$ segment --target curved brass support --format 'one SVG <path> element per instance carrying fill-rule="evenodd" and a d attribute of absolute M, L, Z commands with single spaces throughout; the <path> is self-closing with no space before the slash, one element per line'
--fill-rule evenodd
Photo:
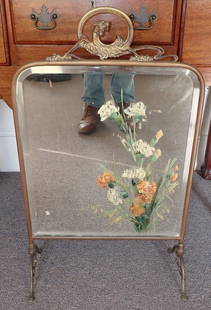
<path fill-rule="evenodd" d="M 172 248 L 170 248 L 168 249 L 168 253 L 174 253 L 176 254 L 177 264 L 179 268 L 179 272 L 181 277 L 181 299 L 185 300 L 189 299 L 188 298 L 186 291 L 186 278 L 185 273 L 184 256 L 183 258 L 184 252 L 184 244 L 181 242 L 180 242 Z"/>
<path fill-rule="evenodd" d="M 38 259 L 38 254 L 41 254 L 42 251 L 34 242 L 30 247 L 29 251 L 31 263 L 31 270 L 30 274 L 31 274 L 30 293 L 30 297 L 33 301 L 35 298 L 35 276 L 36 270 Z"/>

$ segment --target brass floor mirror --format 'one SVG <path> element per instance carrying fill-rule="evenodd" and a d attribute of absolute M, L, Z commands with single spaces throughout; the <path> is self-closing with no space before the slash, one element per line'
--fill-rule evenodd
<path fill-rule="evenodd" d="M 83 16 L 78 26 L 78 43 L 63 56 L 55 55 L 49 57 L 43 62 L 26 65 L 17 72 L 13 82 L 14 113 L 24 198 L 25 211 L 27 222 L 31 263 L 31 297 L 34 298 L 35 276 L 37 259 L 41 251 L 37 240 L 53 239 L 140 239 L 140 244 L 144 240 L 175 240 L 175 246 L 169 249 L 169 253 L 174 253 L 178 263 L 178 269 L 181 276 L 181 298 L 187 298 L 185 285 L 184 248 L 184 238 L 187 219 L 192 179 L 200 129 L 204 90 L 204 82 L 198 71 L 191 67 L 177 62 L 177 57 L 173 55 L 165 55 L 162 48 L 154 46 L 131 47 L 133 36 L 133 25 L 129 17 L 121 11 L 110 7 L 99 7 L 91 10 Z M 124 20 L 128 31 L 126 40 L 117 35 L 113 43 L 106 44 L 100 39 L 109 29 L 109 24 L 105 19 L 108 14 L 113 14 Z M 95 113 L 96 124 L 88 134 L 79 125 L 86 104 L 86 113 Z M 76 55 L 79 49 L 84 49 L 101 59 L 83 59 Z M 86 35 L 84 31 L 87 21 L 95 18 L 92 35 Z M 139 51 L 149 49 L 149 55 L 144 55 Z M 104 14 L 102 19 L 96 20 L 96 15 Z M 120 55 L 129 59 L 119 59 Z"/>

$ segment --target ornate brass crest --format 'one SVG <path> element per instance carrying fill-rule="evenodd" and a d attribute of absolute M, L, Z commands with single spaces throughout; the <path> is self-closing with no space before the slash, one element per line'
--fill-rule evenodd
<path fill-rule="evenodd" d="M 79 58 L 73 54 L 78 48 L 83 48 L 90 53 L 98 56 L 102 60 L 110 58 L 116 58 L 125 55 L 132 55 L 130 60 L 135 61 L 147 62 L 157 60 L 164 58 L 172 58 L 173 61 L 177 61 L 178 57 L 175 55 L 164 55 L 165 53 L 164 49 L 158 46 L 144 45 L 133 48 L 131 46 L 133 38 L 134 31 L 133 24 L 130 18 L 123 12 L 118 9 L 110 7 L 99 7 L 91 10 L 86 13 L 81 19 L 78 26 L 78 40 L 76 44 L 66 53 L 62 56 L 56 54 L 46 58 L 47 61 L 67 61 L 73 58 Z M 119 35 L 117 35 L 115 41 L 110 44 L 105 44 L 101 41 L 101 37 L 107 32 L 109 31 L 109 22 L 102 20 L 94 24 L 94 28 L 92 36 L 92 40 L 91 42 L 83 32 L 83 29 L 87 21 L 94 16 L 98 15 L 100 14 L 113 14 L 122 17 L 126 21 L 128 28 L 128 32 L 127 37 L 125 40 Z M 137 53 L 141 50 L 149 50 L 157 52 L 154 56 L 146 55 L 141 55 Z"/>

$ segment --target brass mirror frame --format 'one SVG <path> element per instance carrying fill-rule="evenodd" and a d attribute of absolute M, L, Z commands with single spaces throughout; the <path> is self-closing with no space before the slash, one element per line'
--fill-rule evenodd
<path fill-rule="evenodd" d="M 17 71 L 14 77 L 12 87 L 12 95 L 13 99 L 15 127 L 17 140 L 20 168 L 21 178 L 24 200 L 24 207 L 27 223 L 29 246 L 31 261 L 31 290 L 30 295 L 33 300 L 35 296 L 34 290 L 35 284 L 35 273 L 37 261 L 37 256 L 40 252 L 40 250 L 35 242 L 36 240 L 49 239 L 64 239 L 69 240 L 94 239 L 127 240 L 131 239 L 140 240 L 177 240 L 178 242 L 173 248 L 169 249 L 169 253 L 175 252 L 178 260 L 179 269 L 181 277 L 181 297 L 185 299 L 187 298 L 185 285 L 185 271 L 183 259 L 184 251 L 184 239 L 187 220 L 190 196 L 194 166 L 197 152 L 199 136 L 201 125 L 202 114 L 204 99 L 204 92 L 205 86 L 203 78 L 199 71 L 190 66 L 178 63 L 152 62 L 152 60 L 157 60 L 162 58 L 164 56 L 155 57 L 139 55 L 135 51 L 129 48 L 129 52 L 136 56 L 129 60 L 74 60 L 71 54 L 75 47 L 62 56 L 56 55 L 48 58 L 48 61 L 34 63 L 25 65 Z M 51 66 L 68 66 L 66 65 L 75 66 L 115 66 L 120 67 L 125 66 L 148 67 L 154 68 L 158 67 L 163 68 L 169 67 L 174 68 L 183 68 L 192 71 L 198 78 L 200 86 L 200 93 L 193 143 L 186 190 L 185 200 L 179 237 L 164 237 L 156 236 L 150 237 L 145 236 L 117 237 L 71 237 L 65 236 L 55 237 L 51 236 L 37 237 L 33 236 L 32 229 L 29 206 L 26 177 L 23 154 L 23 150 L 18 119 L 17 106 L 17 85 L 20 74 L 27 69 L 38 66 L 40 67 Z M 102 8 L 96 8 L 80 19 L 78 35 L 83 36 L 81 30 L 88 17 L 96 15 L 95 13 L 104 12 Z M 109 7 L 109 13 L 113 13 L 114 9 Z M 76 48 L 80 47 L 80 44 L 76 43 Z M 163 49 L 158 47 L 151 47 L 152 49 L 156 48 Z M 115 9 L 115 14 L 119 11 Z M 150 61 L 150 62 L 144 62 L 144 60 Z M 122 16 L 122 12 L 118 14 Z M 123 51 L 123 55 L 125 55 L 125 51 Z M 101 59 L 105 59 L 99 55 Z M 102 55 L 105 55 L 104 50 Z M 130 35 L 128 38 L 130 42 Z M 108 10 L 106 7 L 106 13 Z"/>
<path fill-rule="evenodd" d="M 86 239 L 103 240 L 107 239 L 114 240 L 177 240 L 178 244 L 171 249 L 169 249 L 169 253 L 175 253 L 179 262 L 179 268 L 180 270 L 182 287 L 181 292 L 181 297 L 185 299 L 187 298 L 185 286 L 185 272 L 183 259 L 184 251 L 184 241 L 188 212 L 190 196 L 194 167 L 197 151 L 201 121 L 204 98 L 204 81 L 202 75 L 195 69 L 189 66 L 177 63 L 160 63 L 154 62 L 148 63 L 119 60 L 115 61 L 111 60 L 102 61 L 98 60 L 89 60 L 85 61 L 81 60 L 73 60 L 70 62 L 57 62 L 53 63 L 45 62 L 40 62 L 29 64 L 18 70 L 14 77 L 12 89 L 13 99 L 15 127 L 17 140 L 20 168 L 21 178 L 24 200 L 24 208 L 26 217 L 31 259 L 31 296 L 34 300 L 35 273 L 37 258 L 37 256 L 40 252 L 40 250 L 34 241 L 47 239 L 51 240 L 55 239 L 78 240 Z M 194 137 L 188 176 L 185 199 L 179 237 L 141 236 L 119 237 L 92 237 L 62 236 L 47 236 L 39 237 L 33 236 L 30 214 L 25 167 L 24 165 L 23 150 L 18 119 L 16 99 L 16 86 L 18 82 L 18 78 L 21 73 L 29 68 L 39 66 L 39 67 L 52 66 L 68 66 L 66 65 L 75 66 L 119 66 L 119 67 L 123 66 L 150 67 L 154 68 L 159 67 L 163 68 L 167 67 L 176 68 L 184 68 L 193 72 L 197 75 L 200 85 L 200 94 Z"/>

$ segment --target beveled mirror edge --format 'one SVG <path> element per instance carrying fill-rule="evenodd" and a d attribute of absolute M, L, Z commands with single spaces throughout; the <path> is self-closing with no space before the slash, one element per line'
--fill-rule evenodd
<path fill-rule="evenodd" d="M 25 65 L 18 70 L 14 76 L 12 84 L 12 94 L 13 110 L 18 151 L 20 167 L 21 182 L 22 186 L 24 202 L 24 209 L 27 223 L 27 227 L 29 239 L 29 243 L 32 244 L 34 239 L 100 239 L 104 240 L 111 239 L 126 240 L 130 239 L 151 240 L 178 240 L 183 242 L 184 238 L 188 212 L 190 196 L 194 167 L 198 146 L 198 141 L 201 125 L 204 97 L 204 93 L 205 85 L 204 80 L 200 72 L 193 67 L 182 63 L 162 62 L 140 62 L 124 60 L 73 60 L 69 62 L 52 62 L 50 63 L 45 61 L 41 62 L 36 62 Z M 110 237 L 98 236 L 100 237 L 90 237 L 86 236 L 80 237 L 72 236 L 74 237 L 64 236 L 45 236 L 41 237 L 33 236 L 32 229 L 29 206 L 26 177 L 23 154 L 23 150 L 21 141 L 20 132 L 18 121 L 16 98 L 16 85 L 19 77 L 22 72 L 33 67 L 40 66 L 67 66 L 65 65 L 76 66 L 126 66 L 149 67 L 162 67 L 181 68 L 188 69 L 196 75 L 199 81 L 200 89 L 199 99 L 195 129 L 189 169 L 183 212 L 179 236 L 172 237 L 154 236 Z"/>

